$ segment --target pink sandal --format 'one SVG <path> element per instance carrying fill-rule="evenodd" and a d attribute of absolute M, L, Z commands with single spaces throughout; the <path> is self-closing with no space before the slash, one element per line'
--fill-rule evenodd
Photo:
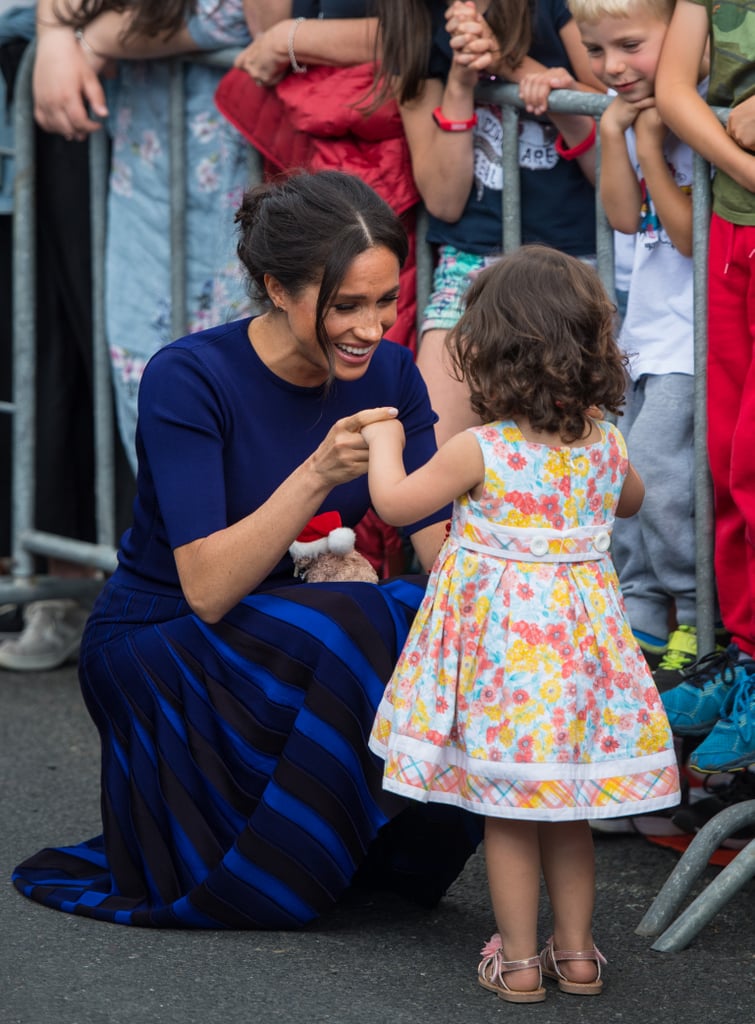
<path fill-rule="evenodd" d="M 583 995 L 600 995 L 603 985 L 601 978 L 601 965 L 607 962 L 595 945 L 591 951 L 569 951 L 565 950 L 555 951 L 552 935 L 547 942 L 539 957 L 542 975 L 557 981 L 560 990 L 567 993 Z M 584 983 L 571 981 L 564 976 L 558 966 L 559 962 L 571 960 L 590 960 L 596 962 L 597 974 L 594 981 Z"/>
<path fill-rule="evenodd" d="M 496 932 L 481 951 L 482 959 L 478 967 L 478 981 L 481 986 L 497 994 L 502 1000 L 513 1003 L 531 1003 L 543 1001 L 546 997 L 546 992 L 542 984 L 542 975 L 540 957 L 534 956 L 526 959 L 511 961 L 503 960 L 501 936 Z M 536 989 L 522 991 L 510 989 L 503 980 L 503 973 L 513 972 L 538 967 L 539 975 L 539 985 Z"/>

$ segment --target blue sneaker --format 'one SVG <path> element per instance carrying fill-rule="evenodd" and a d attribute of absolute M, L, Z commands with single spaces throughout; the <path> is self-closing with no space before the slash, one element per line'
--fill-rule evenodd
<path fill-rule="evenodd" d="M 755 671 L 755 661 L 748 659 L 741 660 L 738 647 L 731 643 L 723 652 L 714 651 L 695 662 L 683 673 L 681 683 L 660 695 L 672 730 L 676 735 L 685 736 L 703 735 L 711 731 L 720 719 L 722 709 L 734 684 Z"/>
<path fill-rule="evenodd" d="M 755 763 L 755 673 L 741 678 L 731 690 L 722 710 L 721 718 L 706 738 L 691 754 L 689 760 L 690 767 L 704 773 L 734 771 L 744 769 Z"/>

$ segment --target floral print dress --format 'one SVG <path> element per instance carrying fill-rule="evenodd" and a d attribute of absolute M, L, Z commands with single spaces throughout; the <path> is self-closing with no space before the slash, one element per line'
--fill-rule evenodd
<path fill-rule="evenodd" d="M 384 788 L 416 799 L 451 803 L 491 816 L 549 821 L 629 815 L 679 803 L 678 769 L 669 725 L 649 669 L 629 627 L 609 551 L 611 525 L 628 466 L 624 440 L 615 425 L 600 422 L 601 441 L 580 447 L 553 447 L 527 441 L 513 421 L 473 428 L 486 463 L 483 493 L 476 502 L 466 494 L 455 502 L 450 534 L 436 561 L 423 601 L 380 706 L 370 740 L 371 748 L 385 760 Z"/>
<path fill-rule="evenodd" d="M 249 144 L 215 107 L 214 94 L 225 68 L 205 66 L 190 59 L 183 64 L 186 182 L 170 180 L 170 100 L 172 61 L 156 59 L 141 61 L 120 61 L 116 79 L 106 80 L 112 150 L 108 198 L 105 281 L 105 317 L 119 429 L 127 455 L 136 469 L 135 436 L 138 387 L 145 364 L 157 350 L 177 337 L 172 325 L 171 266 L 179 255 L 171 249 L 170 188 L 186 188 L 186 331 L 195 331 L 240 318 L 251 311 L 244 277 L 236 252 L 237 238 L 234 217 L 249 179 Z M 242 0 L 199 0 L 187 27 L 199 50 L 246 46 L 251 41 L 244 17 Z"/>

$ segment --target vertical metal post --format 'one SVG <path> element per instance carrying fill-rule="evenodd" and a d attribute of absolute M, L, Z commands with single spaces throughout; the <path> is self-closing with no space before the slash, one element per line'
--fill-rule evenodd
<path fill-rule="evenodd" d="M 597 267 L 602 282 L 612 301 L 616 300 L 615 273 L 615 256 L 614 233 L 608 221 L 600 199 L 601 155 L 599 121 L 596 133 L 596 172 L 595 193 L 596 215 L 596 249 Z"/>
<path fill-rule="evenodd" d="M 433 255 L 431 246 L 426 240 L 429 220 L 427 211 L 423 204 L 420 203 L 416 226 L 416 317 L 417 341 L 421 340 L 419 333 L 432 288 L 433 264 Z"/>
<path fill-rule="evenodd" d="M 94 432 L 96 537 L 100 545 L 115 546 L 115 482 L 114 443 L 118 443 L 114 426 L 113 404 L 110 362 L 105 323 L 105 263 L 108 173 L 108 141 L 103 128 L 89 138 L 90 211 L 91 235 L 93 400 Z"/>
<path fill-rule="evenodd" d="M 502 243 L 503 251 L 507 253 L 514 251 L 521 246 L 521 211 L 519 157 L 519 118 L 518 109 L 514 106 L 505 103 L 502 109 L 502 155 L 503 177 L 502 204 L 502 228 L 503 232 Z"/>
<path fill-rule="evenodd" d="M 32 528 L 34 519 L 36 430 L 35 422 L 36 298 L 35 136 L 31 84 L 35 45 L 29 44 L 18 69 L 14 101 L 15 176 L 14 183 L 12 295 L 13 299 L 13 360 L 12 483 L 11 517 L 12 521 L 12 569 L 14 577 L 28 579 L 33 575 L 33 556 L 23 548 L 23 535 Z"/>
<path fill-rule="evenodd" d="M 694 154 L 693 206 L 694 344 L 695 391 L 694 396 L 695 507 L 696 569 L 696 611 L 698 652 L 702 654 L 712 651 L 715 646 L 715 630 L 714 625 L 716 602 L 713 563 L 713 527 L 712 494 L 707 451 L 707 297 L 708 267 L 708 240 L 710 216 L 710 166 L 703 158 Z"/>

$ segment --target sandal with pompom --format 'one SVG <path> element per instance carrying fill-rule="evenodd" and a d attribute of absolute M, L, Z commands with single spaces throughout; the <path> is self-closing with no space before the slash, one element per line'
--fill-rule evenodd
<path fill-rule="evenodd" d="M 543 1001 L 546 997 L 546 992 L 543 986 L 540 960 L 537 955 L 523 960 L 507 961 L 503 959 L 501 936 L 496 932 L 481 950 L 482 959 L 478 967 L 478 981 L 481 986 L 497 994 L 501 1000 L 513 1003 L 531 1003 Z M 509 988 L 503 978 L 503 974 L 528 969 L 537 967 L 539 974 L 539 985 L 536 989 L 522 991 Z"/>
<path fill-rule="evenodd" d="M 602 992 L 603 984 L 601 977 L 601 966 L 607 963 L 606 959 L 594 945 L 591 951 L 582 951 L 554 950 L 554 941 L 551 935 L 539 956 L 541 971 L 543 976 L 557 981 L 559 989 L 566 993 L 582 995 L 598 995 Z M 559 968 L 559 962 L 570 960 L 590 960 L 595 962 L 597 971 L 596 978 L 590 982 L 575 982 L 566 978 Z"/>

